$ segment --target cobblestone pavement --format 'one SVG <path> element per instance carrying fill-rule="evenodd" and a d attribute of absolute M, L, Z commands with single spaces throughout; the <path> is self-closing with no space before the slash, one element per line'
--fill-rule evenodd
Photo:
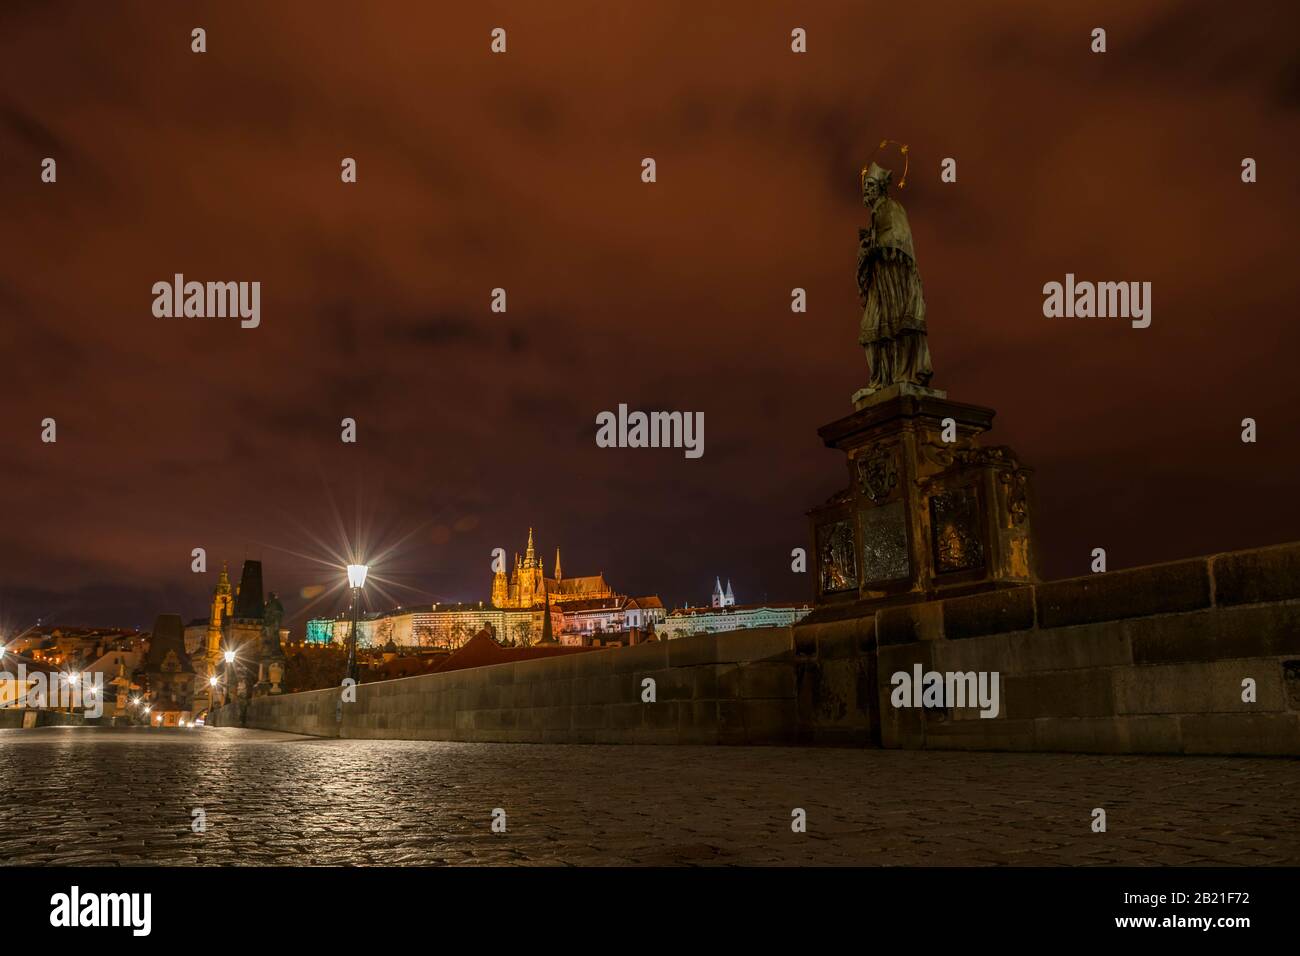
<path fill-rule="evenodd" d="M 686 864 L 971 865 L 998 864 L 1300 864 L 1300 760 L 958 753 L 776 748 L 563 746 L 321 740 L 259 731 L 44 728 L 0 731 L 0 857 L 8 864 Z M 807 834 L 791 832 L 791 810 L 807 810 Z M 1107 810 L 1107 833 L 1091 832 L 1094 807 Z M 492 812 L 506 811 L 507 833 L 491 832 Z M 206 811 L 206 833 L 190 829 L 195 807 Z"/>

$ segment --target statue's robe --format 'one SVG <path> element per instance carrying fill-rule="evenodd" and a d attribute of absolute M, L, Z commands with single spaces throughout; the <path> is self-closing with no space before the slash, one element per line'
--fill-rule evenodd
<path fill-rule="evenodd" d="M 872 374 L 869 387 L 882 388 L 899 381 L 925 386 L 933 375 L 926 337 L 926 312 L 921 282 L 916 265 L 911 231 L 903 207 L 888 196 L 882 196 L 873 207 L 874 242 L 864 239 L 860 248 L 859 286 L 864 306 L 859 341 L 866 351 Z"/>

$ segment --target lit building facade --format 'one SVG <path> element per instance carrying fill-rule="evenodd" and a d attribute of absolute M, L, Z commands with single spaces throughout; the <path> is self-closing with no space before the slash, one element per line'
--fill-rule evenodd
<path fill-rule="evenodd" d="M 508 578 L 503 568 L 495 572 L 492 584 L 491 603 L 496 608 L 528 609 L 539 606 L 547 599 L 553 604 L 611 598 L 616 596 L 601 574 L 568 578 L 563 577 L 560 552 L 557 547 L 554 568 L 554 577 L 545 577 L 542 561 L 535 550 L 533 532 L 530 527 L 525 552 L 522 557 L 516 552 L 513 568 Z"/>
<path fill-rule="evenodd" d="M 809 605 L 774 603 L 772 604 L 734 605 L 719 607 L 692 607 L 675 609 L 668 613 L 662 633 L 669 640 L 698 634 L 724 632 L 741 629 L 791 626 L 813 611 Z"/>

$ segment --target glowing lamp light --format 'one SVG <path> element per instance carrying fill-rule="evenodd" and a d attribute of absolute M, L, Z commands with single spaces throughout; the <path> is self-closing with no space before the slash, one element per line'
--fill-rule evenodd
<path fill-rule="evenodd" d="M 225 663 L 230 664 L 234 662 L 236 655 L 235 651 L 231 650 L 225 650 L 224 655 Z"/>
<path fill-rule="evenodd" d="M 364 587 L 365 582 L 368 570 L 368 566 L 364 564 L 349 564 L 347 567 L 347 574 L 350 588 L 359 589 Z"/>
<path fill-rule="evenodd" d="M 210 686 L 215 687 L 218 682 L 217 678 L 214 676 L 209 678 Z"/>

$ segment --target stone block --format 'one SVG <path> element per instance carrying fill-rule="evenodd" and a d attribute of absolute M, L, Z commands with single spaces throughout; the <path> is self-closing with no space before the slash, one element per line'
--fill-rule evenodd
<path fill-rule="evenodd" d="M 797 714 L 794 700 L 761 699 L 757 700 L 746 700 L 742 703 L 746 742 L 752 745 L 793 744 L 797 743 Z"/>
<path fill-rule="evenodd" d="M 1287 660 L 1280 663 L 1282 664 L 1284 693 L 1289 709 L 1300 712 L 1300 660 Z"/>
<path fill-rule="evenodd" d="M 1123 714 L 1180 714 L 1253 713 L 1284 710 L 1286 706 L 1282 684 L 1282 669 L 1275 659 L 1252 659 L 1214 662 L 1196 662 L 1156 665 L 1143 665 L 1114 669 L 1114 680 L 1117 712 Z M 1256 703 L 1242 702 L 1242 680 L 1248 677 L 1256 681 Z"/>
<path fill-rule="evenodd" d="M 881 687 L 888 689 L 890 675 L 897 671 L 904 670 L 910 673 L 914 664 L 921 663 L 926 670 L 931 667 L 933 648 L 936 642 L 928 641 L 924 642 L 894 646 L 880 646 L 877 656 L 877 668 L 878 682 Z"/>
<path fill-rule="evenodd" d="M 673 641 L 657 641 L 640 644 L 630 647 L 613 648 L 578 656 L 582 658 L 593 658 L 604 655 L 609 667 L 616 673 L 663 670 L 668 667 L 669 646 Z"/>
<path fill-rule="evenodd" d="M 1112 668 L 1070 671 L 1048 672 L 1025 675 L 1002 675 L 1000 683 L 1001 713 L 1010 719 L 1049 717 L 1094 717 L 1113 716 L 1116 712 Z"/>
<path fill-rule="evenodd" d="M 797 625 L 792 629 L 798 656 L 815 656 L 824 659 L 856 657 L 873 653 L 875 648 L 875 614 L 867 614 L 859 616 L 809 625 Z"/>
<path fill-rule="evenodd" d="M 719 742 L 723 744 L 742 744 L 746 743 L 744 716 L 742 702 L 738 700 L 719 700 L 716 705 Z"/>
<path fill-rule="evenodd" d="M 646 677 L 655 679 L 655 692 L 657 701 L 674 700 L 690 700 L 694 694 L 695 678 L 693 672 L 699 668 L 678 667 L 652 672 L 639 672 L 633 675 L 625 689 L 631 700 L 642 700 L 644 683 Z"/>
<path fill-rule="evenodd" d="M 673 667 L 681 667 L 714 663 L 717 659 L 716 634 L 701 634 L 666 641 L 668 666 Z"/>
<path fill-rule="evenodd" d="M 941 604 L 937 601 L 882 609 L 877 612 L 875 622 L 876 640 L 879 647 L 907 644 L 941 639 L 943 622 Z"/>
<path fill-rule="evenodd" d="M 1107 622 L 1098 624 L 1030 631 L 1007 635 L 1007 670 L 1013 673 L 1024 673 L 1048 670 L 1070 670 L 1084 668 L 1127 665 L 1133 663 L 1133 655 L 1128 636 L 1123 625 Z"/>
<path fill-rule="evenodd" d="M 740 696 L 747 699 L 780 698 L 794 700 L 796 692 L 794 666 L 792 662 L 775 664 L 765 663 L 747 663 L 740 665 Z"/>
<path fill-rule="evenodd" d="M 957 641 L 933 641 L 931 657 L 935 671 L 995 671 L 1003 674 L 1013 670 L 1009 635 L 993 635 Z"/>
<path fill-rule="evenodd" d="M 1194 613 L 1164 616 L 1126 622 L 1124 628 L 1132 647 L 1134 662 L 1140 664 L 1276 656 L 1300 653 L 1300 605 L 1284 604 L 1247 607 L 1221 608 Z"/>
<path fill-rule="evenodd" d="M 715 669 L 717 677 L 716 684 L 719 699 L 732 700 L 737 700 L 742 697 L 741 682 L 741 669 L 742 665 L 734 663 L 717 665 Z"/>
<path fill-rule="evenodd" d="M 1210 606 L 1210 585 L 1207 559 L 1198 559 L 1090 575 L 1036 586 L 1037 619 L 1039 628 L 1050 628 L 1201 609 Z"/>
<path fill-rule="evenodd" d="M 642 727 L 654 730 L 675 730 L 678 724 L 681 704 L 676 701 L 661 701 L 651 704 L 638 704 L 642 711 Z"/>
<path fill-rule="evenodd" d="M 615 731 L 626 731 L 642 725 L 645 708 L 649 705 L 637 703 L 622 703 L 609 706 L 608 729 Z"/>
<path fill-rule="evenodd" d="M 791 627 L 773 627 L 771 628 L 745 629 L 716 634 L 717 662 L 733 662 L 793 660 L 793 637 Z"/>
<path fill-rule="evenodd" d="M 586 683 L 587 687 L 586 705 L 610 705 L 636 702 L 639 698 L 635 691 L 630 690 L 633 675 L 623 674 L 607 674 L 580 678 L 578 682 Z"/>
<path fill-rule="evenodd" d="M 714 664 L 705 664 L 682 669 L 685 674 L 689 674 L 692 681 L 691 698 L 698 701 L 713 701 L 719 696 L 718 678 L 719 666 Z"/>
<path fill-rule="evenodd" d="M 943 635 L 947 640 L 959 640 L 974 637 L 1028 630 L 1034 627 L 1035 619 L 1034 589 L 1030 587 L 997 590 L 944 601 L 942 605 Z"/>
<path fill-rule="evenodd" d="M 488 666 L 481 669 L 482 674 L 490 684 L 499 685 L 514 684 L 516 664 L 511 662 Z"/>
<path fill-rule="evenodd" d="M 582 730 L 592 730 L 606 727 L 608 712 L 609 707 L 589 705 L 571 708 L 572 718 L 572 726 L 575 731 Z"/>
<path fill-rule="evenodd" d="M 569 707 L 544 707 L 538 709 L 540 720 L 540 726 L 543 731 L 549 732 L 568 729 L 571 725 L 573 708 Z M 459 726 L 459 719 L 456 725 Z"/>
<path fill-rule="evenodd" d="M 1300 541 L 1283 545 L 1217 555 L 1212 559 L 1216 604 L 1223 606 L 1300 599 Z"/>
<path fill-rule="evenodd" d="M 699 743 L 717 743 L 719 731 L 718 724 L 718 706 L 716 701 L 680 702 L 677 707 L 678 729 L 682 742 Z"/>
<path fill-rule="evenodd" d="M 859 660 L 831 660 L 801 669 L 797 677 L 800 725 L 812 729 L 826 729 L 832 727 L 868 727 L 870 722 L 871 696 L 875 690 L 870 684 L 866 662 Z"/>
<path fill-rule="evenodd" d="M 1300 756 L 1300 714 L 1286 713 L 1280 714 L 1245 715 L 1237 714 L 1187 715 L 1180 717 L 1184 752 L 1206 754 L 1247 754 Z"/>

